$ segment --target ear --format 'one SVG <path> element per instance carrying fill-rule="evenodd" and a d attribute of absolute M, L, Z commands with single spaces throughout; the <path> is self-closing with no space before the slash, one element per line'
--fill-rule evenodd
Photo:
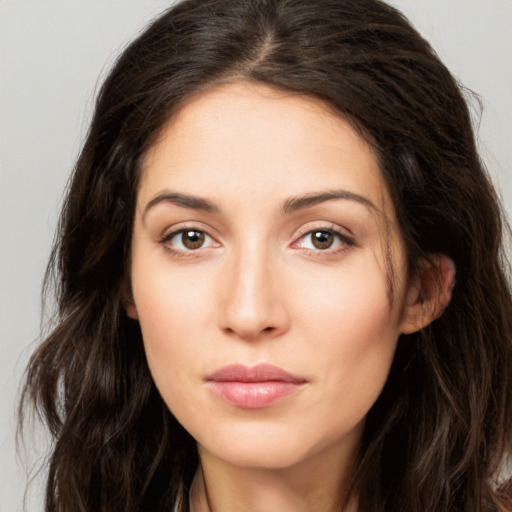
<path fill-rule="evenodd" d="M 126 305 L 125 306 L 125 310 L 128 317 L 134 320 L 138 320 L 138 316 L 136 308 L 134 303 L 132 302 Z"/>
<path fill-rule="evenodd" d="M 417 272 L 412 278 L 407 291 L 402 319 L 400 326 L 400 332 L 404 334 L 410 334 L 420 330 L 441 316 L 451 299 L 455 281 L 456 268 L 452 259 L 442 254 L 432 254 L 428 259 L 422 259 L 419 264 Z"/>
<path fill-rule="evenodd" d="M 134 320 L 138 320 L 138 316 L 131 289 L 131 286 L 128 278 L 124 278 L 119 291 L 120 295 L 121 302 L 123 306 L 128 317 Z"/>

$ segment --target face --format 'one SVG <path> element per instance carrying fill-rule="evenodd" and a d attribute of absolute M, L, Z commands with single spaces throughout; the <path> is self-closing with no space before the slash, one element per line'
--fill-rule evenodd
<path fill-rule="evenodd" d="M 343 454 L 357 445 L 365 417 L 385 383 L 400 332 L 404 331 L 405 258 L 393 208 L 372 150 L 354 129 L 320 101 L 252 84 L 221 85 L 188 101 L 164 128 L 144 161 L 133 232 L 131 274 L 133 301 L 127 314 L 139 320 L 151 373 L 169 409 L 198 442 L 200 453 L 238 466 L 273 468 L 288 467 L 324 453 Z M 390 299 L 387 280 L 390 264 L 394 269 L 394 299 Z"/>

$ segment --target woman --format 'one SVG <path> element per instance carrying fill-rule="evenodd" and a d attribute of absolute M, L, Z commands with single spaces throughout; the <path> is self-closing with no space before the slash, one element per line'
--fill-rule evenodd
<path fill-rule="evenodd" d="M 56 327 L 34 355 L 28 371 L 25 399 L 38 407 L 56 439 L 49 466 L 46 505 L 48 511 L 99 510 L 254 511 L 504 511 L 508 507 L 502 468 L 510 451 L 512 415 L 512 298 L 501 247 L 503 226 L 499 205 L 476 152 L 469 115 L 460 88 L 427 44 L 397 11 L 378 1 L 310 0 L 187 0 L 165 13 L 125 50 L 101 89 L 92 124 L 70 185 L 48 278 L 57 278 L 59 311 Z"/>

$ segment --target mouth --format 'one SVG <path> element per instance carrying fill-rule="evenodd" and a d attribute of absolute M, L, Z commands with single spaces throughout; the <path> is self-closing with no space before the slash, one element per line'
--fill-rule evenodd
<path fill-rule="evenodd" d="M 235 364 L 223 367 L 210 375 L 205 379 L 211 390 L 222 399 L 234 406 L 246 409 L 256 409 L 269 406 L 297 392 L 306 385 L 307 380 L 301 377 L 292 374 L 276 366 L 268 364 L 262 364 L 252 367 Z"/>

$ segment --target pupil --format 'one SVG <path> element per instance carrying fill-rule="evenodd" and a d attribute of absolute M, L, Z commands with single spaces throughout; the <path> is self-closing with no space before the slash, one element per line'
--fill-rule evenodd
<path fill-rule="evenodd" d="M 329 248 L 332 244 L 334 239 L 333 234 L 328 232 L 322 231 L 317 232 L 313 233 L 312 241 L 314 246 L 319 249 L 325 249 Z"/>
<path fill-rule="evenodd" d="M 205 237 L 204 233 L 197 231 L 185 231 L 182 235 L 182 241 L 184 246 L 190 249 L 196 249 L 202 246 Z"/>

